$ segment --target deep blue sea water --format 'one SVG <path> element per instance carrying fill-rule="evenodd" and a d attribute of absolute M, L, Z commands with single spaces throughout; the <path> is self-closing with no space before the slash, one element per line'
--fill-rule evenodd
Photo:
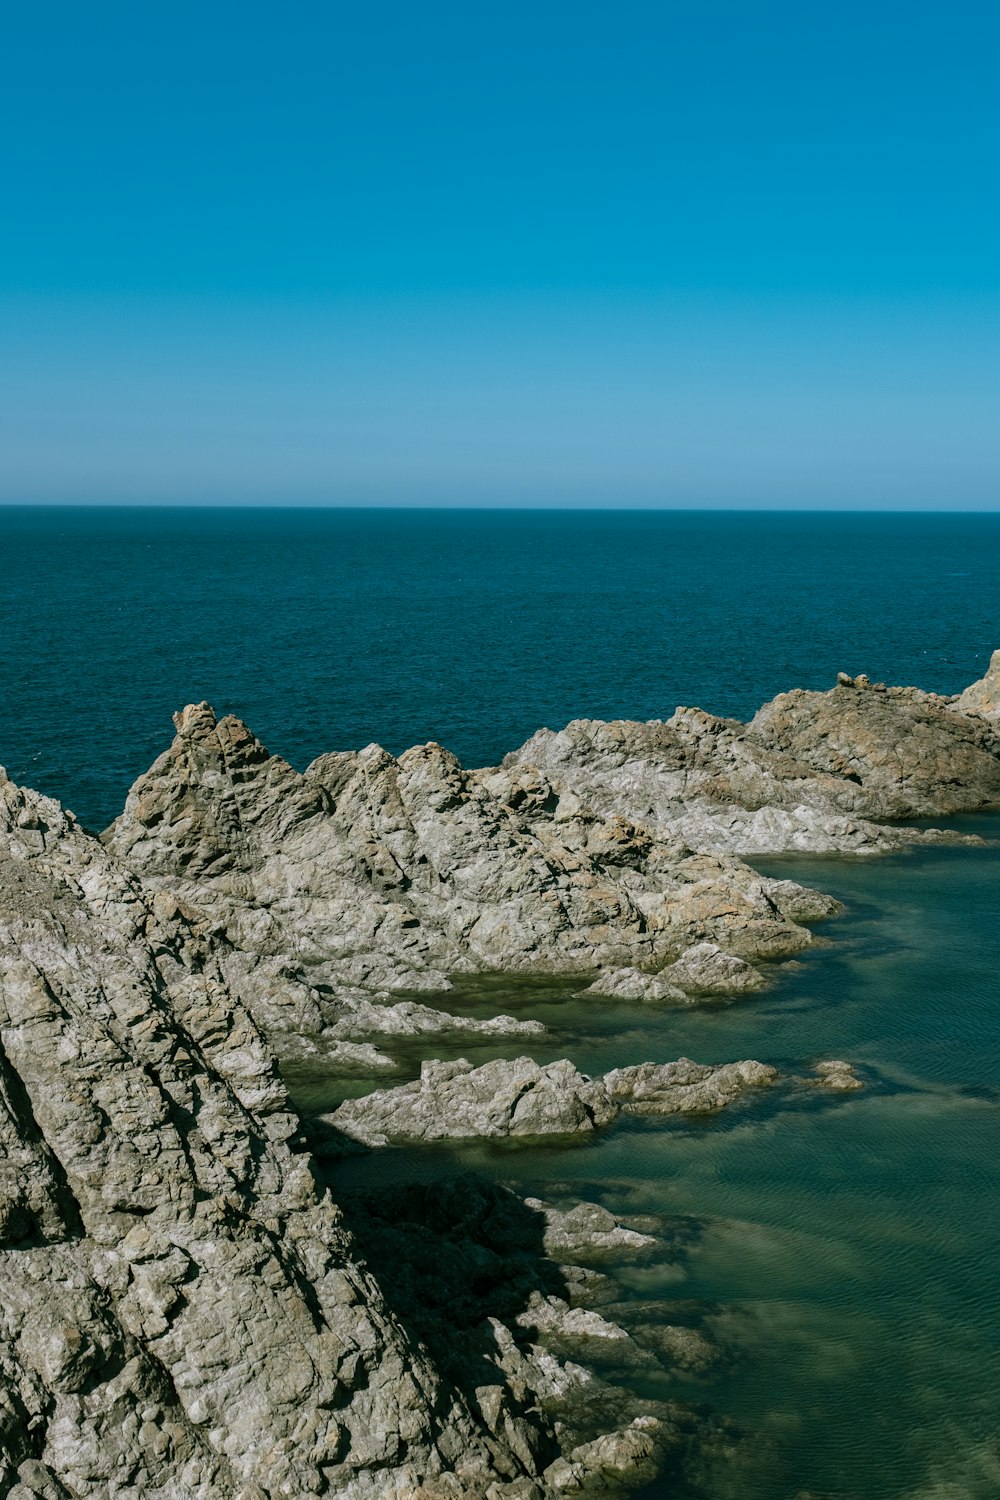
<path fill-rule="evenodd" d="M 558 727 L 574 716 L 667 717 L 679 702 L 745 717 L 770 695 L 791 686 L 828 687 L 839 669 L 954 692 L 981 674 L 1000 637 L 1000 516 L 0 509 L 0 637 L 4 687 L 0 758 L 14 777 L 60 796 L 95 829 L 114 817 L 130 783 L 171 739 L 170 712 L 200 697 L 242 715 L 272 748 L 301 766 L 319 752 L 379 740 L 392 750 L 435 737 L 470 763 L 492 763 L 543 723 Z M 657 1390 L 729 1414 L 746 1436 L 733 1461 L 717 1465 L 697 1500 L 994 1500 L 1000 1491 L 1000 817 L 986 815 L 961 821 L 994 841 L 979 849 L 925 848 L 879 860 L 770 860 L 767 867 L 836 893 L 848 907 L 801 962 L 780 967 L 771 990 L 737 1005 L 678 1009 L 585 1003 L 557 982 L 472 981 L 446 998 L 455 1009 L 515 1010 L 547 1020 L 551 1035 L 531 1049 L 540 1060 L 567 1054 L 586 1070 L 687 1054 L 705 1062 L 752 1055 L 792 1071 L 817 1057 L 847 1056 L 867 1072 L 868 1089 L 844 1099 L 742 1109 L 701 1125 L 624 1122 L 581 1148 L 495 1152 L 482 1147 L 383 1153 L 343 1166 L 344 1181 L 428 1177 L 469 1167 L 544 1193 L 598 1197 L 616 1211 L 687 1217 L 693 1233 L 664 1265 L 623 1274 L 621 1295 L 712 1307 L 710 1324 L 734 1354 L 717 1374 Z M 358 1083 L 304 1072 L 291 1080 L 303 1108 L 327 1105 Z"/>
<path fill-rule="evenodd" d="M 0 657 L 4 696 L 0 760 L 12 776 L 62 797 L 89 826 L 101 827 L 117 813 L 131 780 L 170 742 L 172 711 L 201 698 L 245 718 L 267 745 L 301 767 L 320 752 L 378 741 L 394 752 L 433 737 L 469 764 L 492 764 L 543 724 L 558 727 L 574 717 L 668 717 L 679 703 L 745 718 L 774 693 L 795 686 L 827 688 L 840 670 L 955 692 L 981 673 L 1000 636 L 1000 516 L 741 513 L 72 508 L 0 508 Z"/>

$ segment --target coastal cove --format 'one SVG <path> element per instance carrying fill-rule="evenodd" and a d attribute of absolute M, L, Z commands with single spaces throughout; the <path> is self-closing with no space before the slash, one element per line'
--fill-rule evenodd
<path fill-rule="evenodd" d="M 622 1120 L 596 1139 L 568 1145 L 451 1142 L 385 1149 L 330 1168 L 335 1190 L 437 1182 L 470 1172 L 549 1201 L 596 1200 L 620 1218 L 661 1221 L 672 1249 L 657 1265 L 615 1269 L 626 1320 L 655 1298 L 721 1344 L 723 1361 L 670 1381 L 612 1366 L 612 1378 L 721 1413 L 734 1422 L 733 1444 L 670 1488 L 685 1500 L 790 1500 L 805 1492 L 847 1500 L 989 1500 L 1000 1482 L 994 1394 L 1000 1386 L 1000 1287 L 993 1253 L 1000 1234 L 1000 1164 L 990 1146 L 1000 1105 L 1000 932 L 1000 814 L 950 819 L 954 830 L 981 836 L 984 848 L 920 848 L 869 860 L 796 857 L 755 862 L 765 873 L 817 886 L 844 901 L 845 913 L 821 927 L 823 941 L 795 960 L 769 968 L 770 989 L 742 1000 L 683 1009 L 575 998 L 573 981 L 474 980 L 436 1002 L 457 1013 L 538 1018 L 552 1030 L 544 1043 L 440 1041 L 435 1056 L 570 1058 L 585 1072 L 684 1055 L 706 1062 L 753 1056 L 794 1073 L 804 1058 L 848 1056 L 860 1069 L 866 1089 L 834 1098 L 805 1089 L 777 1100 L 765 1095 L 700 1120 Z M 300 1062 L 286 1069 L 293 1099 L 308 1116 L 372 1086 L 351 1075 L 331 1076 Z M 643 1495 L 663 1494 L 660 1480 Z"/>

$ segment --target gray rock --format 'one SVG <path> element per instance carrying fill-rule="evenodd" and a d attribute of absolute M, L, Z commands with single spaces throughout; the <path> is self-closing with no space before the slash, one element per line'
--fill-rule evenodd
<path fill-rule="evenodd" d="M 559 1258 L 605 1259 L 610 1257 L 621 1259 L 623 1255 L 645 1254 L 659 1244 L 655 1237 L 627 1227 L 601 1206 L 591 1203 L 580 1203 L 567 1210 L 558 1208 L 539 1199 L 525 1198 L 525 1205 L 543 1215 L 545 1223 L 543 1244 L 547 1254 Z"/>
<path fill-rule="evenodd" d="M 265 1500 L 330 1492 L 354 1498 L 414 1494 L 425 1485 L 472 1498 L 534 1484 L 559 1449 L 540 1394 L 578 1379 L 552 1356 L 523 1358 L 517 1396 L 498 1357 L 496 1423 L 491 1426 L 473 1392 L 445 1377 L 397 1319 L 359 1254 L 341 1210 L 320 1185 L 271 1054 L 228 977 L 233 952 L 216 924 L 163 891 L 149 890 L 55 803 L 0 779 L 0 1475 L 4 1494 L 142 1500 Z M 542 1114 L 563 1102 L 537 1100 Z"/>
<path fill-rule="evenodd" d="M 884 821 L 954 813 L 1000 801 L 1000 739 L 996 727 L 998 652 L 987 676 L 954 701 L 911 688 L 865 688 L 866 679 L 841 675 L 841 685 L 827 693 L 792 692 L 779 695 L 747 724 L 680 707 L 670 720 L 644 723 L 576 720 L 560 731 L 541 730 L 503 762 L 506 775 L 531 766 L 534 775 L 546 777 L 561 799 L 572 797 L 595 812 L 635 820 L 655 838 L 670 838 L 705 852 L 751 854 L 797 852 L 879 853 L 921 836 L 909 830 L 883 826 Z"/>
<path fill-rule="evenodd" d="M 407 1140 L 428 1141 L 468 1137 L 489 1138 L 588 1133 L 612 1120 L 618 1109 L 610 1103 L 603 1085 L 582 1075 L 566 1059 L 541 1067 L 526 1056 L 510 1061 L 499 1059 L 477 1068 L 463 1058 L 453 1062 L 424 1062 L 419 1081 L 345 1101 L 337 1110 L 323 1117 L 341 1133 L 370 1145 Z"/>
<path fill-rule="evenodd" d="M 885 823 L 1000 803 L 1000 652 L 984 678 L 955 699 L 849 678 L 827 693 L 782 693 L 745 725 L 686 708 L 651 724 L 576 722 L 557 734 L 544 729 L 498 768 L 471 772 L 433 743 L 394 758 L 378 747 L 321 757 L 302 775 L 268 752 L 242 723 L 195 704 L 178 716 L 176 741 L 139 782 L 101 844 L 54 802 L 0 778 L 0 1492 L 15 1497 L 237 1500 L 333 1493 L 355 1500 L 411 1495 L 527 1500 L 648 1481 L 677 1432 L 668 1407 L 626 1412 L 591 1373 L 522 1336 L 618 1341 L 608 1312 L 588 1315 L 542 1285 L 519 1332 L 470 1300 L 476 1324 L 433 1355 L 386 1297 L 310 1153 L 266 1038 L 385 1066 L 376 1039 L 457 1031 L 506 1037 L 539 1028 L 511 1017 L 469 1022 L 409 997 L 448 991 L 453 973 L 602 972 L 619 994 L 736 993 L 760 987 L 753 961 L 791 956 L 812 941 L 804 923 L 833 913 L 827 897 L 757 875 L 738 855 L 796 850 L 877 853 L 923 835 Z M 483 1065 L 426 1063 L 420 1081 L 342 1104 L 330 1128 L 366 1140 L 589 1134 L 624 1111 L 667 1115 L 716 1109 L 778 1078 L 766 1064 L 643 1063 L 591 1080 L 565 1060 L 542 1067 L 526 1058 Z M 596 1206 L 533 1216 L 524 1232 L 590 1255 L 648 1252 Z M 496 1247 L 455 1243 L 448 1284 L 461 1295 L 468 1266 L 503 1269 Z M 819 1063 L 814 1084 L 843 1092 L 862 1084 L 848 1063 Z M 568 1419 L 593 1397 L 601 1421 Z M 441 1270 L 431 1245 L 427 1287 Z"/>
<path fill-rule="evenodd" d="M 864 1088 L 863 1080 L 858 1076 L 851 1063 L 843 1060 L 828 1060 L 815 1064 L 813 1071 L 816 1076 L 812 1081 L 816 1086 L 839 1092 L 857 1091 Z"/>
<path fill-rule="evenodd" d="M 737 995 L 758 991 L 765 987 L 766 981 L 760 972 L 741 958 L 723 951 L 718 945 L 706 942 L 688 947 L 676 962 L 663 971 L 661 978 L 690 994 L 717 995 Z"/>
<path fill-rule="evenodd" d="M 965 714 L 975 715 L 994 720 L 1000 719 L 1000 649 L 992 654 L 989 668 L 983 678 L 973 683 L 960 694 L 954 704 L 955 709 Z"/>
<path fill-rule="evenodd" d="M 340 990 L 334 1003 L 329 1008 L 327 1024 L 322 1027 L 322 1036 L 334 1039 L 347 1039 L 359 1037 L 413 1037 L 446 1034 L 487 1037 L 541 1036 L 546 1028 L 538 1021 L 517 1019 L 505 1014 L 483 1019 L 457 1016 L 413 1001 L 391 1003 L 388 995 L 371 995 L 359 990 Z"/>
<path fill-rule="evenodd" d="M 467 1061 L 423 1063 L 419 1081 L 348 1100 L 322 1119 L 342 1134 L 372 1147 L 406 1141 L 586 1134 L 613 1121 L 622 1108 L 632 1113 L 668 1114 L 720 1109 L 748 1090 L 776 1082 L 777 1070 L 751 1061 L 702 1068 L 688 1059 L 661 1065 L 649 1063 L 615 1070 L 596 1080 L 584 1076 L 566 1059 L 542 1067 L 526 1056 L 510 1061 L 499 1059 L 475 1068 Z"/>
<path fill-rule="evenodd" d="M 709 1067 L 698 1065 L 685 1057 L 673 1062 L 660 1065 L 649 1063 L 614 1070 L 604 1076 L 604 1084 L 611 1098 L 622 1108 L 632 1113 L 663 1114 L 711 1112 L 724 1107 L 748 1091 L 768 1087 L 777 1082 L 779 1075 L 774 1067 L 751 1060 Z"/>
<path fill-rule="evenodd" d="M 205 703 L 179 714 L 175 743 L 133 787 L 123 813 L 105 835 L 106 844 L 151 888 L 163 889 L 224 931 L 231 951 L 227 976 L 271 1035 L 340 1028 L 357 1011 L 356 990 L 393 991 L 448 987 L 448 973 L 488 970 L 547 972 L 657 966 L 698 941 L 713 941 L 742 956 L 782 956 L 808 945 L 811 935 L 769 900 L 756 873 L 734 858 L 696 853 L 613 811 L 596 813 L 533 767 L 470 773 L 438 745 L 418 746 L 396 760 L 377 747 L 322 758 L 301 775 L 262 746 L 239 720 L 216 717 Z"/>
<path fill-rule="evenodd" d="M 583 991 L 582 994 L 618 999 L 648 1001 L 667 1001 L 675 1003 L 687 1003 L 688 996 L 683 989 L 666 977 L 664 973 L 647 973 L 632 966 L 607 971 Z"/>

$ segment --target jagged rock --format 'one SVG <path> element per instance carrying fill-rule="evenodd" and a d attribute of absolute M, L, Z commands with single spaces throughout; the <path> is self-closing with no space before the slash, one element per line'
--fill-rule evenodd
<path fill-rule="evenodd" d="M 763 878 L 762 885 L 765 894 L 789 920 L 801 923 L 831 918 L 843 912 L 844 905 L 835 898 L 810 888 L 803 887 L 788 879 Z"/>
<path fill-rule="evenodd" d="M 765 988 L 766 981 L 760 972 L 741 958 L 723 951 L 718 945 L 705 942 L 686 949 L 678 960 L 663 971 L 661 978 L 690 994 L 721 995 L 744 994 Z"/>
<path fill-rule="evenodd" d="M 749 1089 L 774 1083 L 778 1071 L 753 1060 L 704 1068 L 688 1059 L 661 1065 L 650 1063 L 614 1070 L 596 1081 L 580 1074 L 567 1059 L 541 1067 L 528 1057 L 495 1060 L 476 1068 L 466 1060 L 423 1063 L 420 1080 L 345 1101 L 334 1112 L 321 1117 L 340 1133 L 374 1147 L 404 1141 L 584 1134 L 611 1123 L 622 1108 L 634 1113 L 702 1112 L 721 1108 Z"/>
<path fill-rule="evenodd" d="M 632 967 L 607 971 L 582 993 L 619 999 L 668 1002 L 686 1004 L 695 996 L 731 996 L 752 993 L 765 988 L 766 980 L 760 972 L 745 960 L 722 950 L 716 943 L 704 942 L 686 948 L 677 960 L 655 973 L 648 973 Z M 815 909 L 806 896 L 803 906 L 809 913 Z"/>
<path fill-rule="evenodd" d="M 663 973 L 648 973 L 632 967 L 606 971 L 581 993 L 585 994 L 618 999 L 649 1001 L 668 1001 L 676 1003 L 687 1003 L 688 995 L 676 983 L 672 983 Z"/>
<path fill-rule="evenodd" d="M 614 1070 L 605 1075 L 603 1082 L 611 1098 L 629 1112 L 661 1114 L 710 1112 L 722 1108 L 747 1091 L 773 1085 L 780 1077 L 774 1067 L 751 1060 L 709 1067 L 698 1065 L 685 1057 L 673 1062 L 660 1065 L 649 1063 Z"/>
<path fill-rule="evenodd" d="M 573 1306 L 560 1296 L 534 1291 L 529 1297 L 527 1307 L 514 1319 L 517 1325 L 545 1348 L 557 1353 L 561 1359 L 582 1361 L 585 1366 L 595 1363 L 605 1369 L 612 1366 L 620 1370 L 654 1370 L 664 1367 L 657 1352 L 633 1338 L 629 1330 L 593 1309 Z"/>
<path fill-rule="evenodd" d="M 747 957 L 794 954 L 811 936 L 767 898 L 758 875 L 736 859 L 696 853 L 615 812 L 595 813 L 531 766 L 496 772 L 469 772 L 437 744 L 414 748 L 397 759 L 378 748 L 321 757 L 302 776 L 260 744 L 239 720 L 222 718 L 201 703 L 176 716 L 178 734 L 172 746 L 133 787 L 122 815 L 104 835 L 108 846 L 151 887 L 167 891 L 223 930 L 232 952 L 228 977 L 272 1035 L 339 1028 L 351 1015 L 357 986 L 376 991 L 448 987 L 448 973 L 490 970 L 550 972 L 661 964 L 698 941 L 709 940 Z"/>
<path fill-rule="evenodd" d="M 853 786 L 852 807 L 863 817 L 876 820 L 952 814 L 1000 801 L 1000 739 L 986 721 L 962 712 L 948 700 L 915 689 L 893 688 L 882 694 L 867 692 L 822 694 L 797 691 L 782 694 L 758 711 L 748 728 L 756 743 L 772 754 L 791 757 L 809 767 L 814 776 L 841 778 L 845 787 Z"/>
<path fill-rule="evenodd" d="M 556 1494 L 600 1493 L 594 1482 L 611 1487 L 628 1477 L 631 1482 L 653 1480 L 658 1472 L 660 1454 L 672 1435 L 665 1431 L 663 1423 L 654 1416 L 638 1416 L 626 1427 L 577 1447 L 567 1459 L 558 1459 L 545 1473 L 545 1480 Z"/>
<path fill-rule="evenodd" d="M 560 1209 L 539 1199 L 527 1198 L 525 1204 L 542 1215 L 545 1224 L 543 1242 L 546 1253 L 555 1257 L 620 1258 L 624 1254 L 644 1253 L 659 1244 L 655 1237 L 624 1226 L 607 1210 L 594 1203 L 578 1203 L 568 1210 Z"/>
<path fill-rule="evenodd" d="M 885 820 L 948 814 L 1000 801 L 1000 740 L 993 715 L 998 671 L 992 664 L 988 676 L 954 701 L 908 688 L 865 687 L 867 679 L 840 675 L 841 685 L 827 693 L 797 691 L 779 695 L 747 724 L 680 707 L 670 720 L 645 723 L 576 720 L 558 732 L 542 729 L 502 763 L 507 775 L 529 766 L 564 799 L 570 796 L 598 813 L 632 819 L 657 835 L 703 851 L 755 854 L 791 851 L 877 853 L 924 836 L 918 832 L 881 826 Z"/>
<path fill-rule="evenodd" d="M 329 1044 L 322 1055 L 339 1071 L 379 1072 L 396 1070 L 399 1065 L 396 1060 L 370 1043 L 359 1043 L 347 1041 L 336 1041 Z"/>
<path fill-rule="evenodd" d="M 320 1184 L 270 1053 L 226 976 L 231 954 L 218 928 L 166 893 L 149 892 L 54 802 L 0 780 L 0 1115 L 4 1240 L 0 1247 L 0 1472 L 4 1493 L 146 1500 L 259 1500 L 330 1492 L 356 1500 L 414 1493 L 424 1483 L 469 1498 L 537 1477 L 560 1450 L 539 1393 L 576 1379 L 553 1359 L 524 1361 L 519 1398 L 509 1392 L 503 1361 L 496 1364 L 503 1413 L 491 1428 L 473 1396 L 443 1374 L 404 1329 L 361 1260 L 342 1212 Z"/>
<path fill-rule="evenodd" d="M 753 960 L 791 956 L 812 940 L 803 924 L 834 910 L 818 893 L 760 877 L 735 855 L 800 849 L 876 853 L 922 835 L 883 824 L 1000 803 L 999 652 L 985 677 L 954 699 L 854 678 L 827 693 L 783 693 L 746 724 L 680 708 L 666 724 L 574 722 L 558 734 L 543 730 L 498 768 L 470 772 L 434 743 L 394 758 L 378 747 L 321 757 L 303 775 L 266 751 L 243 723 L 196 704 L 177 716 L 175 743 L 137 783 L 102 845 L 54 802 L 0 780 L 0 1494 L 138 1500 L 264 1500 L 329 1492 L 354 1500 L 415 1495 L 530 1500 L 651 1480 L 680 1419 L 660 1402 L 638 1412 L 588 1371 L 527 1340 L 524 1310 L 592 1332 L 598 1326 L 549 1280 L 544 1246 L 578 1239 L 581 1256 L 653 1252 L 593 1205 L 565 1212 L 492 1204 L 504 1250 L 466 1233 L 444 1258 L 441 1233 L 426 1242 L 423 1267 L 379 1261 L 392 1305 L 369 1265 L 403 1231 L 358 1212 L 364 1251 L 323 1181 L 263 1034 L 380 1061 L 371 1039 L 448 1030 L 511 1036 L 533 1025 L 507 1017 L 471 1023 L 394 994 L 448 990 L 451 975 L 478 971 L 616 973 L 622 986 L 696 980 L 757 985 Z M 342 1104 L 328 1130 L 377 1140 L 590 1133 L 622 1111 L 667 1114 L 719 1108 L 778 1077 L 764 1064 L 645 1063 L 590 1080 L 565 1060 L 541 1067 L 527 1060 L 426 1065 L 420 1081 Z M 436 1276 L 467 1320 L 460 1333 L 426 1306 Z M 861 1085 L 849 1064 L 818 1064 L 815 1082 L 842 1091 Z M 525 1239 L 517 1266 L 505 1270 L 513 1230 Z M 459 1196 L 438 1193 L 440 1211 L 456 1214 Z"/>
<path fill-rule="evenodd" d="M 983 678 L 973 683 L 959 695 L 954 704 L 955 708 L 963 713 L 981 716 L 990 719 L 1000 719 L 1000 650 L 996 650 L 992 655 L 989 667 Z"/>
<path fill-rule="evenodd" d="M 372 1146 L 394 1141 L 477 1137 L 488 1138 L 586 1133 L 611 1121 L 617 1112 L 601 1083 L 583 1076 L 566 1059 L 542 1067 L 526 1056 L 510 1061 L 499 1059 L 476 1068 L 464 1058 L 453 1062 L 423 1062 L 419 1081 L 349 1100 L 325 1118 L 340 1132 Z"/>
<path fill-rule="evenodd" d="M 477 1037 L 541 1036 L 546 1031 L 543 1023 L 529 1019 L 520 1020 L 505 1014 L 483 1019 L 458 1016 L 411 1001 L 388 1003 L 389 997 L 371 996 L 360 990 L 350 991 L 340 990 L 337 997 L 335 1019 L 322 1028 L 322 1036 L 333 1039 L 349 1039 L 355 1037 L 412 1037 L 447 1033 Z"/>

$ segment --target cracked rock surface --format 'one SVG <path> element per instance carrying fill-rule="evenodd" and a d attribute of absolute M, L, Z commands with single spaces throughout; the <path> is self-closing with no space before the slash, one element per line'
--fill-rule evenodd
<path fill-rule="evenodd" d="M 340 1201 L 282 1086 L 273 1052 L 319 1051 L 340 1067 L 388 1071 L 392 1038 L 538 1036 L 539 1023 L 507 1015 L 481 1021 L 447 1014 L 449 974 L 578 973 L 594 995 L 675 1003 L 755 992 L 765 982 L 756 962 L 791 956 L 812 941 L 807 924 L 838 909 L 823 894 L 756 874 L 740 855 L 794 849 L 872 854 L 927 835 L 885 824 L 1000 803 L 1000 652 L 983 679 L 954 700 L 845 675 L 829 693 L 783 693 L 745 725 L 682 708 L 668 722 L 573 725 L 541 731 L 497 768 L 470 771 L 433 743 L 393 757 L 377 747 L 322 756 L 302 774 L 267 751 L 242 722 L 197 704 L 177 715 L 175 742 L 135 784 L 122 815 L 98 841 L 55 802 L 0 778 L 0 1500 L 262 1500 L 324 1494 L 355 1500 L 542 1500 L 557 1494 L 618 1493 L 654 1476 L 666 1450 L 687 1440 L 691 1418 L 671 1403 L 636 1402 L 579 1361 L 604 1348 L 622 1364 L 696 1367 L 710 1358 L 698 1332 L 654 1316 L 640 1328 L 599 1297 L 607 1259 L 656 1254 L 656 1238 L 591 1204 L 564 1207 L 462 1185 Z M 668 1115 L 718 1109 L 778 1078 L 766 1063 L 645 1062 L 590 1079 L 566 1059 L 542 1066 L 525 1057 L 484 1063 L 425 1061 L 420 1080 L 348 1101 L 331 1115 L 330 1133 L 364 1142 L 590 1134 L 625 1113 Z M 811 1085 L 846 1094 L 862 1085 L 848 1062 L 817 1063 Z"/>
<path fill-rule="evenodd" d="M 517 1399 L 508 1394 L 504 1360 L 497 1354 L 495 1422 L 443 1374 L 386 1303 L 337 1205 L 316 1175 L 270 1053 L 247 1010 L 226 982 L 227 950 L 211 925 L 166 892 L 149 892 L 53 801 L 22 790 L 0 780 L 0 1495 L 116 1497 L 122 1500 L 264 1500 L 270 1496 L 508 1495 L 519 1495 L 562 1452 L 536 1386 L 562 1379 L 557 1360 L 536 1369 L 524 1354 Z M 495 1342 L 511 1339 L 498 1321 Z"/>
<path fill-rule="evenodd" d="M 565 1059 L 541 1067 L 527 1056 L 510 1061 L 501 1058 L 476 1068 L 463 1058 L 452 1062 L 424 1062 L 419 1080 L 346 1101 L 324 1119 L 344 1135 L 370 1145 L 469 1137 L 489 1138 L 585 1134 L 611 1123 L 621 1111 L 656 1114 L 702 1113 L 721 1108 L 749 1090 L 768 1086 L 777 1080 L 777 1069 L 755 1061 L 701 1067 L 687 1058 L 661 1065 L 649 1063 L 617 1069 L 596 1080 L 586 1077 Z"/>
<path fill-rule="evenodd" d="M 595 993 L 665 999 L 750 991 L 760 983 L 746 965 L 793 955 L 812 941 L 806 924 L 839 909 L 820 893 L 757 875 L 740 855 L 791 851 L 876 853 L 937 834 L 885 824 L 1000 803 L 1000 738 L 996 657 L 986 678 L 955 700 L 846 676 L 827 693 L 795 691 L 779 695 L 747 724 L 681 708 L 665 723 L 575 721 L 559 732 L 542 729 L 498 768 L 469 771 L 438 744 L 415 747 L 396 759 L 378 746 L 320 756 L 302 774 L 268 751 L 242 722 L 199 703 L 177 715 L 174 743 L 136 783 L 104 842 L 148 887 L 170 891 L 226 934 L 227 976 L 269 1034 L 367 1041 L 383 1031 L 433 1030 L 431 1006 L 394 1016 L 391 991 L 447 992 L 450 973 L 599 972 Z M 454 1017 L 444 1023 L 471 1033 L 482 1024 Z M 498 1019 L 513 1035 L 518 1021 Z"/>

